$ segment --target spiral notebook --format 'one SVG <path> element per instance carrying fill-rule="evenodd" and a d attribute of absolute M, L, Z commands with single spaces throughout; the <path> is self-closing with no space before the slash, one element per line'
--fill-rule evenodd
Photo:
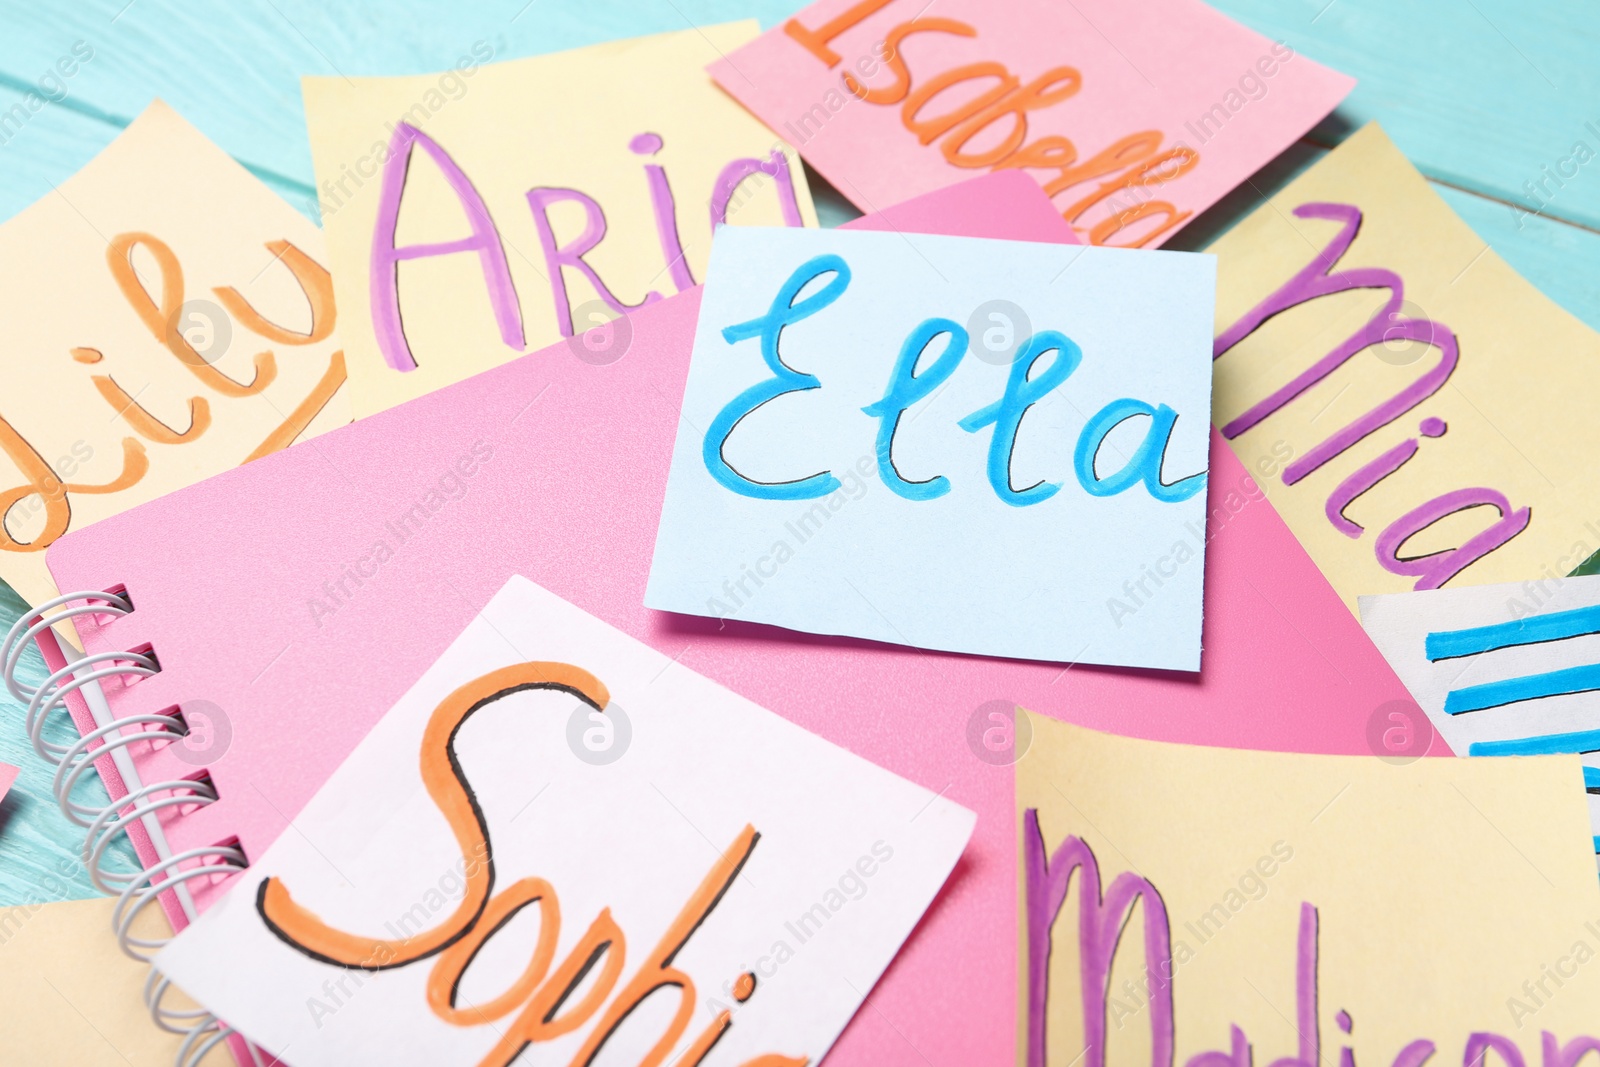
<path fill-rule="evenodd" d="M 107 691 L 107 709 L 120 717 L 176 713 L 201 725 L 202 742 L 120 752 L 146 782 L 206 775 L 216 801 L 180 815 L 153 813 L 173 855 L 204 848 L 232 863 L 262 855 L 351 750 L 512 574 L 521 574 L 678 662 L 812 731 L 979 814 L 974 837 L 948 884 L 838 1043 L 830 1063 L 915 1062 L 920 1050 L 937 1050 L 946 1062 L 1005 1062 L 1015 1046 L 1015 833 L 1010 764 L 1027 739 L 1014 735 L 1016 705 L 1113 732 L 1171 741 L 1338 753 L 1369 752 L 1368 722 L 1387 708 L 1416 706 L 1229 449 L 1212 436 L 1208 519 L 1185 534 L 1207 546 L 1205 670 L 1199 675 L 998 661 L 647 611 L 643 598 L 700 299 L 692 290 L 618 319 L 629 338 L 607 347 L 554 346 L 61 539 L 48 558 L 62 588 L 125 594 L 130 611 L 80 628 L 89 653 L 145 653 L 160 671 Z M 1026 177 L 1002 173 L 933 194 L 857 224 L 896 230 L 1066 241 L 1068 229 Z M 194 879 L 195 908 L 203 908 L 219 890 Z M 1129 585 L 1159 596 L 1159 585 L 1141 573 Z M 124 784 L 102 770 L 116 796 Z"/>

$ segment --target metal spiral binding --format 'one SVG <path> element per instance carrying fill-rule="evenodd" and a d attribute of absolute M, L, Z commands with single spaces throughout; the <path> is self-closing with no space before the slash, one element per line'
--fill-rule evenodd
<path fill-rule="evenodd" d="M 213 1016 L 206 1012 L 207 1018 L 191 1029 L 179 1048 L 175 1062 L 178 1067 L 198 1067 L 215 1047 L 236 1034 L 236 1030 L 223 1024 Z M 254 1059 L 254 1050 L 252 1045 L 251 1049 Z"/>
<path fill-rule="evenodd" d="M 173 1009 L 165 1007 L 163 1002 L 166 993 L 171 987 L 171 980 L 152 967 L 147 974 L 143 989 L 143 998 L 154 1025 L 168 1033 L 188 1035 L 195 1027 L 193 1020 L 209 1020 L 215 1018 L 203 1008 L 187 1009 Z"/>
<path fill-rule="evenodd" d="M 118 895 L 126 883 L 135 876 L 133 872 L 105 870 L 102 863 L 106 849 L 119 832 L 124 832 L 146 814 L 171 807 L 201 807 L 216 801 L 215 791 L 205 783 L 188 780 L 172 780 L 147 785 L 123 798 L 104 807 L 89 826 L 83 848 L 83 861 L 96 888 L 108 895 Z M 170 796 L 146 802 L 153 794 L 167 792 Z M 132 804 L 132 811 L 119 814 L 119 808 Z"/>
<path fill-rule="evenodd" d="M 154 1025 L 170 1033 L 184 1035 L 185 1039 L 178 1052 L 176 1060 L 178 1067 L 197 1067 L 215 1046 L 237 1033 L 230 1027 L 222 1026 L 215 1016 L 201 1008 L 185 1010 L 166 1008 L 163 1003 L 164 996 L 171 985 L 170 979 L 151 968 L 144 985 L 143 997 Z M 252 1045 L 245 1043 L 254 1067 L 264 1067 L 261 1053 Z M 205 1038 L 208 1033 L 214 1036 Z"/>
<path fill-rule="evenodd" d="M 58 745 L 43 738 L 44 722 L 54 710 L 69 714 L 67 696 L 110 677 L 144 678 L 161 671 L 152 654 L 114 651 L 85 655 L 52 674 L 38 687 L 19 680 L 16 673 L 27 646 L 57 623 L 85 616 L 125 617 L 135 609 L 124 594 L 90 591 L 59 595 L 27 613 L 12 626 L 0 644 L 0 673 L 11 696 L 26 704 L 25 726 L 34 751 L 57 768 L 50 787 L 65 817 L 87 830 L 80 855 L 97 890 L 118 898 L 113 913 L 113 931 L 124 954 L 145 963 L 171 939 L 135 938 L 130 931 L 139 914 L 164 893 L 193 879 L 216 877 L 228 868 L 245 868 L 245 856 L 236 846 L 218 845 L 189 849 L 136 872 L 106 870 L 103 862 L 110 842 L 156 812 L 173 808 L 192 809 L 216 802 L 215 789 L 203 781 L 181 779 L 150 783 L 102 806 L 83 805 L 71 796 L 85 769 L 114 752 L 138 743 L 180 740 L 187 732 L 172 715 L 144 714 L 125 716 L 82 735 L 72 745 Z M 186 1035 L 177 1054 L 177 1067 L 199 1067 L 212 1050 L 238 1034 L 205 1009 L 173 1010 L 162 1003 L 171 981 L 151 967 L 142 993 L 153 1023 L 166 1032 Z M 264 1064 L 258 1049 L 240 1039 L 256 1067 Z M 132 726 L 151 727 L 132 733 L 121 732 Z M 105 664 L 80 675 L 83 667 Z"/>

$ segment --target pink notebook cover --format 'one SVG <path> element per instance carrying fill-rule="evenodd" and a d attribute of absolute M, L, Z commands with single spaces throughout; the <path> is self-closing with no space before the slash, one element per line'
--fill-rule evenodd
<path fill-rule="evenodd" d="M 700 299 L 695 290 L 633 313 L 631 346 L 616 363 L 592 365 L 561 344 L 63 537 L 47 558 L 61 589 L 128 589 L 134 612 L 82 635 L 89 651 L 152 646 L 163 671 L 110 696 L 118 716 L 206 700 L 223 710 L 233 735 L 208 768 L 221 799 L 169 825 L 174 850 L 238 838 L 247 856 L 261 854 L 365 733 L 513 573 L 522 574 L 697 671 L 870 759 L 979 812 L 976 835 L 950 882 L 828 1058 L 833 1063 L 1011 1063 L 1015 1037 L 1015 840 L 1012 769 L 978 759 L 967 738 L 977 708 L 997 699 L 1094 727 L 1153 739 L 1327 753 L 1366 753 L 1368 718 L 1382 703 L 1410 698 L 1268 503 L 1242 495 L 1246 475 L 1229 448 L 1213 436 L 1210 497 L 1218 516 L 1208 554 L 1204 671 L 1201 676 L 989 660 L 648 611 L 642 603 Z M 915 200 L 856 226 L 1063 242 L 1068 231 L 1030 178 L 1005 172 Z M 194 773 L 166 751 L 141 755 L 147 781 Z"/>

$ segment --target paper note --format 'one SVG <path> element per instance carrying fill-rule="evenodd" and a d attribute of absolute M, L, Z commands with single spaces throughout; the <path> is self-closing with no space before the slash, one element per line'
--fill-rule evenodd
<path fill-rule="evenodd" d="M 0 1023 L 0 1061 L 9 1064 L 72 1064 L 79 1067 L 168 1067 L 174 1063 L 183 1037 L 156 1027 L 141 995 L 149 968 L 123 954 L 113 933 L 114 900 L 107 898 L 23 905 L 0 910 L 0 989 L 6 1012 Z M 148 908 L 138 916 L 131 932 L 134 937 L 154 939 L 171 935 L 159 908 Z M 174 1011 L 193 1010 L 195 1006 L 177 990 L 169 990 L 162 1005 Z M 202 1061 L 209 1067 L 230 1062 L 226 1050 L 219 1049 Z M 47 889 L 54 876 L 48 873 L 43 880 Z"/>
<path fill-rule="evenodd" d="M 1589 523 L 1600 521 L 1600 432 L 1584 394 L 1564 386 L 1573 369 L 1600 360 L 1600 337 L 1523 280 L 1453 213 L 1375 124 L 1367 126 L 1209 248 L 1218 255 L 1215 421 L 1249 468 L 1259 471 L 1273 503 L 1353 611 L 1357 595 L 1518 580 L 1572 570 L 1586 558 Z"/>
<path fill-rule="evenodd" d="M 983 0 L 942 0 L 936 9 L 918 0 L 821 0 L 710 67 L 718 83 L 799 150 L 806 160 L 864 212 L 992 170 L 1022 168 L 1040 182 L 1068 221 L 1091 243 L 1151 247 L 1164 241 L 1305 133 L 1346 95 L 1355 82 L 1229 20 L 1196 0 L 1164 0 L 1134 4 L 1111 0 L 987 2 Z"/>
<path fill-rule="evenodd" d="M 1319 1064 L 1579 1064 L 1600 1042 L 1600 888 L 1580 834 L 1587 820 L 1575 787 L 1581 771 L 1571 755 L 1514 760 L 1417 760 L 1403 766 L 1368 757 L 1316 756 L 1200 748 L 1121 738 L 1029 715 L 1033 744 L 1016 768 L 1019 829 L 1020 1064 L 1185 1064 L 1189 1067 L 1312 1067 Z"/>
<path fill-rule="evenodd" d="M 718 89 L 703 71 L 708 62 L 756 36 L 757 24 L 750 20 L 602 44 L 562 53 L 494 63 L 494 47 L 480 40 L 448 72 L 383 78 L 310 77 L 303 84 L 321 210 L 346 327 L 356 414 L 367 415 L 569 337 L 577 356 L 601 364 L 615 358 L 617 318 L 630 309 L 689 288 L 702 279 L 715 224 L 817 225 L 800 163 L 787 146 Z"/>
<path fill-rule="evenodd" d="M 1204 525 L 1210 379 L 1208 345 L 1214 266 L 1206 256 L 907 234 L 729 228 L 718 233 L 702 307 L 646 599 L 648 607 L 931 648 L 1019 658 L 1199 670 L 1204 539 L 1184 535 Z"/>
<path fill-rule="evenodd" d="M 318 230 L 158 100 L 80 172 L 0 227 L 0 259 L 9 269 L 0 293 L 0 317 L 7 325 L 5 386 L 0 402 L 0 577 L 33 606 L 57 594 L 44 564 L 44 550 L 63 534 L 350 420 L 342 391 L 346 367 L 336 334 L 333 294 Z"/>
<path fill-rule="evenodd" d="M 158 957 L 158 967 L 269 1051 L 302 1067 L 372 1061 L 507 1064 L 532 1045 L 540 1062 L 590 1062 L 600 1050 L 614 1063 L 698 1063 L 714 1044 L 717 1062 L 793 1067 L 819 1062 L 950 873 L 974 826 L 973 813 L 846 752 L 705 679 L 521 578 L 514 578 L 376 727 L 274 843 L 218 902 Z"/>
<path fill-rule="evenodd" d="M 1595 851 L 1600 854 L 1600 576 L 1571 577 L 1549 576 L 1524 582 L 1361 597 L 1359 610 L 1364 627 L 1450 749 L 1460 755 L 1520 755 L 1576 752 L 1583 762 Z"/>

